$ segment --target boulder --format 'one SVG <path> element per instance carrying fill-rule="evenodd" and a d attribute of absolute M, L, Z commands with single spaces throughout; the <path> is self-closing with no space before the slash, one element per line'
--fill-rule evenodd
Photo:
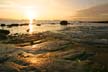
<path fill-rule="evenodd" d="M 8 39 L 7 38 L 7 36 L 10 32 L 11 31 L 0 29 L 0 40 Z"/>
<path fill-rule="evenodd" d="M 5 24 L 1 24 L 0 26 L 2 27 L 7 26 Z"/>
<path fill-rule="evenodd" d="M 37 26 L 41 26 L 41 24 L 36 24 Z"/>
<path fill-rule="evenodd" d="M 8 39 L 7 38 L 7 36 L 3 34 L 0 34 L 0 40 Z"/>
<path fill-rule="evenodd" d="M 3 34 L 3 35 L 7 35 L 11 32 L 8 30 L 6 30 L 0 29 L 0 35 Z"/>
<path fill-rule="evenodd" d="M 67 21 L 63 20 L 65 21 L 60 21 L 60 24 L 63 25 L 67 25 L 68 23 L 68 21 Z"/>

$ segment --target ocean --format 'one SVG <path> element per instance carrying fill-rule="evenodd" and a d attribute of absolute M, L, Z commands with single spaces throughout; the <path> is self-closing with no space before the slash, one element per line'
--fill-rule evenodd
<path fill-rule="evenodd" d="M 33 33 L 36 33 L 50 31 L 56 31 L 61 30 L 65 28 L 72 27 L 77 27 L 81 26 L 85 27 L 108 27 L 108 24 L 106 23 L 80 23 L 73 21 L 67 21 L 71 24 L 67 25 L 64 26 L 59 24 L 60 22 L 60 20 L 38 20 L 33 22 L 32 27 Z M 21 20 L 17 21 L 18 20 L 14 21 L 10 20 L 11 21 L 7 20 L 8 21 L 0 21 L 0 24 L 4 24 L 8 25 L 15 24 L 19 24 L 19 26 L 18 26 L 10 27 L 6 26 L 4 27 L 0 27 L 1 30 L 2 28 L 10 31 L 11 33 L 9 34 L 15 34 L 16 33 L 23 34 L 27 34 L 28 32 L 27 31 L 30 27 L 29 28 L 29 21 L 23 21 L 25 20 L 19 21 Z M 20 26 L 22 24 L 28 24 L 28 25 L 26 25 Z M 106 30 L 107 28 L 104 29 Z"/>

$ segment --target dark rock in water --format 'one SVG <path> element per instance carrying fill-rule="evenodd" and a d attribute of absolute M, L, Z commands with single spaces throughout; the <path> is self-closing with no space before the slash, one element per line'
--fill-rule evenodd
<path fill-rule="evenodd" d="M 10 24 L 13 26 L 19 26 L 19 24 Z"/>
<path fill-rule="evenodd" d="M 29 29 L 25 30 L 28 32 L 31 30 Z"/>
<path fill-rule="evenodd" d="M 68 23 L 68 21 L 64 21 L 66 20 L 62 21 L 59 23 L 62 25 L 67 25 Z"/>
<path fill-rule="evenodd" d="M 2 27 L 7 26 L 5 24 L 1 24 L 0 26 Z"/>
<path fill-rule="evenodd" d="M 53 25 L 57 23 L 51 23 Z"/>
<path fill-rule="evenodd" d="M 7 25 L 8 28 L 11 28 L 13 26 L 11 25 Z"/>
<path fill-rule="evenodd" d="M 0 40 L 8 39 L 7 38 L 7 36 L 10 32 L 11 31 L 5 30 L 0 29 Z"/>
<path fill-rule="evenodd" d="M 36 24 L 37 26 L 41 26 L 41 24 Z"/>
<path fill-rule="evenodd" d="M 11 31 L 0 29 L 0 35 L 3 34 L 4 35 L 8 35 L 10 32 Z"/>
<path fill-rule="evenodd" d="M 26 26 L 30 24 L 28 23 L 22 23 L 24 24 L 20 24 L 20 26 Z"/>
<path fill-rule="evenodd" d="M 3 34 L 0 34 L 0 40 L 8 39 L 7 38 L 7 36 Z"/>
<path fill-rule="evenodd" d="M 0 26 L 1 26 L 3 30 L 6 25 L 5 24 L 1 24 Z"/>
<path fill-rule="evenodd" d="M 11 24 L 6 26 L 9 28 L 14 27 L 20 26 L 19 25 L 19 24 Z"/>

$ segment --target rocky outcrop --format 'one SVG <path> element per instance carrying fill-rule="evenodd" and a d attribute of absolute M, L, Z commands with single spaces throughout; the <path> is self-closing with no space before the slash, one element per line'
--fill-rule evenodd
<path fill-rule="evenodd" d="M 0 40 L 8 39 L 7 38 L 7 36 L 10 32 L 11 31 L 5 30 L 0 29 Z"/>
<path fill-rule="evenodd" d="M 68 23 L 68 21 L 64 21 L 66 20 L 62 21 L 61 20 L 60 25 L 67 25 Z"/>

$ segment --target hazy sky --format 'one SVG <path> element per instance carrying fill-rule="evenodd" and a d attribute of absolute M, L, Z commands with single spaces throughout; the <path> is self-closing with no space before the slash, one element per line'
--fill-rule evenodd
<path fill-rule="evenodd" d="M 19 19 L 27 19 L 28 17 L 28 16 L 32 15 L 35 17 L 33 18 L 40 19 L 46 19 L 44 20 L 49 19 L 69 19 L 67 18 L 71 19 L 72 18 L 73 20 L 73 17 L 78 17 L 78 15 L 79 15 L 80 18 L 80 14 L 78 14 L 76 13 L 80 12 L 80 10 L 86 9 L 91 7 L 96 6 L 103 4 L 108 4 L 108 0 L 0 0 L 0 18 L 4 18 Z"/>

